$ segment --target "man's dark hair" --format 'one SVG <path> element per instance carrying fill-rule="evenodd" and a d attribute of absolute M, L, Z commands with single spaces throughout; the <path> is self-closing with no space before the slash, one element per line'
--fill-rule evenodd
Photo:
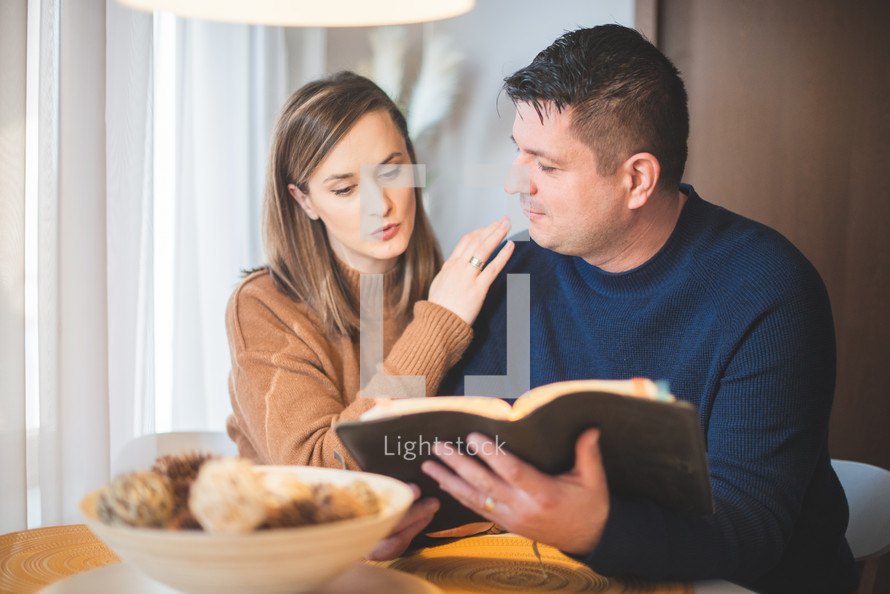
<path fill-rule="evenodd" d="M 551 106 L 560 111 L 571 109 L 573 134 L 592 149 L 597 160 L 599 175 L 611 175 L 628 157 L 640 152 L 648 152 L 655 156 L 661 166 L 660 187 L 675 189 L 681 180 L 686 162 L 689 125 L 686 91 L 678 70 L 669 59 L 637 31 L 618 25 L 604 25 L 567 32 L 536 56 L 531 64 L 505 79 L 504 90 L 514 103 L 523 102 L 534 106 L 540 117 Z"/>

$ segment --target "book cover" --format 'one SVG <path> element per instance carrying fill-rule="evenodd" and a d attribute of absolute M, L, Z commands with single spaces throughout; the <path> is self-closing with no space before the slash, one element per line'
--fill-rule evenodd
<path fill-rule="evenodd" d="M 429 533 L 485 520 L 453 499 L 419 468 L 424 459 L 436 458 L 433 450 L 435 442 L 465 451 L 465 436 L 474 431 L 487 435 L 499 445 L 547 474 L 560 474 L 573 468 L 576 439 L 588 428 L 597 427 L 601 430 L 600 448 L 611 495 L 628 499 L 648 499 L 673 510 L 703 515 L 714 512 L 704 439 L 694 405 L 659 394 L 654 382 L 637 380 L 589 380 L 558 382 L 533 389 L 510 406 L 506 401 L 479 397 L 441 397 L 385 401 L 358 420 L 336 424 L 334 429 L 362 470 L 382 474 L 419 485 L 423 495 L 438 497 L 442 506 L 428 529 Z M 639 392 L 642 384 L 645 394 L 629 395 Z"/>

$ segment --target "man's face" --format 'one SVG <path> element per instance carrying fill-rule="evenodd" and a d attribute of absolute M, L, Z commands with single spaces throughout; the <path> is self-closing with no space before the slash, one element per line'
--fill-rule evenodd
<path fill-rule="evenodd" d="M 522 210 L 529 219 L 530 237 L 541 246 L 566 255 L 579 256 L 592 265 L 608 269 L 608 264 L 622 249 L 624 232 L 630 224 L 630 214 L 618 174 L 602 176 L 597 173 L 597 161 L 590 147 L 576 138 L 570 129 L 571 111 L 565 110 L 561 113 L 551 106 L 544 111 L 543 123 L 532 105 L 519 102 L 513 128 L 513 139 L 518 149 L 513 171 L 505 186 L 507 193 L 519 193 Z M 527 182 L 525 176 L 524 168 L 528 168 Z"/>

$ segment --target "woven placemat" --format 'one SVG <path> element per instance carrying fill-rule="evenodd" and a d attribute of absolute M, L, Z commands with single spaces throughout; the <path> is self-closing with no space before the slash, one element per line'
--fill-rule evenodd
<path fill-rule="evenodd" d="M 391 562 L 388 566 L 428 580 L 449 594 L 527 592 L 591 593 L 692 594 L 695 590 L 689 583 L 656 583 L 630 578 L 607 578 L 596 573 L 586 566 L 566 556 L 554 547 L 539 544 L 540 562 L 535 554 L 532 541 L 519 536 L 494 535 L 468 538 L 443 545 L 419 550 L 410 555 Z"/>
<path fill-rule="evenodd" d="M 119 557 L 109 550 L 84 524 L 75 525 L 55 526 L 15 532 L 0 536 L 0 592 L 14 592 L 18 594 L 29 594 L 63 578 L 91 569 L 120 562 Z"/>

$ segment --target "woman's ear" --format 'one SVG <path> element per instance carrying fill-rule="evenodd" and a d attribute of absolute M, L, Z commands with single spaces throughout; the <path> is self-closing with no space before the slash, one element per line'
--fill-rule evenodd
<path fill-rule="evenodd" d="M 318 220 L 319 216 L 313 209 L 309 196 L 305 194 L 294 184 L 288 184 L 288 190 L 291 195 L 298 203 L 310 219 Z"/>
<path fill-rule="evenodd" d="M 654 192 L 660 175 L 660 164 L 655 156 L 649 153 L 639 153 L 630 157 L 624 164 L 625 170 L 628 176 L 630 193 L 628 201 L 628 208 L 633 209 L 639 208 L 645 204 Z"/>

